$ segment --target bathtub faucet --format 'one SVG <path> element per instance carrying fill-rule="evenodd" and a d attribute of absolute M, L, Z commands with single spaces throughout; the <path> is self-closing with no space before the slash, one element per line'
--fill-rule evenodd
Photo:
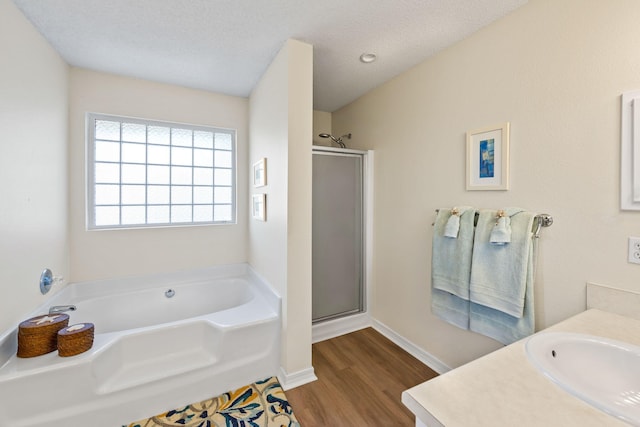
<path fill-rule="evenodd" d="M 61 305 L 59 306 L 54 306 L 50 307 L 49 312 L 49 314 L 62 313 L 69 311 L 75 311 L 77 306 L 73 305 Z"/>

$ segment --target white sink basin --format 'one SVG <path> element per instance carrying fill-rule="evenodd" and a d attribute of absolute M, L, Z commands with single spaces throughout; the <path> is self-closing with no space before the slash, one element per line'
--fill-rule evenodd
<path fill-rule="evenodd" d="M 570 333 L 542 332 L 529 338 L 525 346 L 527 356 L 532 364 L 546 376 L 566 391 L 593 406 L 632 425 L 640 426 L 640 347 L 625 343 L 595 336 Z"/>

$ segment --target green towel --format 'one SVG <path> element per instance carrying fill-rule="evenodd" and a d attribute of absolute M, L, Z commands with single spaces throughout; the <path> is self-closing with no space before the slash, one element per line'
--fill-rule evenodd
<path fill-rule="evenodd" d="M 459 229 L 457 238 L 445 237 L 444 232 L 451 215 L 451 209 L 440 209 L 433 228 L 431 282 L 432 286 L 431 299 L 431 307 L 432 313 L 447 322 L 464 329 L 469 329 L 469 283 L 473 245 L 475 209 L 470 208 L 460 215 Z"/>
<path fill-rule="evenodd" d="M 511 242 L 505 245 L 495 245 L 490 242 L 490 236 L 495 224 L 497 211 L 493 210 L 481 210 L 478 219 L 474 243 L 470 285 L 470 300 L 474 303 L 480 304 L 503 312 L 517 318 L 523 317 L 524 300 L 527 283 L 527 273 L 530 267 L 528 258 L 532 243 L 532 227 L 535 214 L 524 211 L 511 216 Z"/>
<path fill-rule="evenodd" d="M 432 284 L 434 288 L 451 293 L 465 300 L 469 300 L 469 281 L 470 277 L 473 246 L 475 209 L 469 207 L 460 217 L 458 237 L 454 238 L 444 237 L 444 231 L 451 215 L 451 209 L 441 209 L 437 215 L 433 230 L 432 253 Z"/>
<path fill-rule="evenodd" d="M 535 333 L 534 293 L 534 267 L 535 265 L 537 240 L 534 238 L 529 255 L 529 262 L 531 267 L 527 273 L 527 280 L 528 284 L 525 292 L 523 316 L 519 318 L 514 317 L 497 310 L 478 304 L 470 303 L 469 324 L 470 330 L 492 338 L 506 345 L 510 344 Z"/>
<path fill-rule="evenodd" d="M 535 215 L 529 212 L 521 212 L 511 217 L 511 242 L 505 245 L 494 245 L 489 242 L 489 237 L 496 219 L 496 211 L 481 211 L 476 230 L 470 285 L 470 330 L 493 338 L 504 344 L 508 344 L 532 334 L 535 329 L 534 302 L 534 284 L 536 241 L 531 231 Z"/>

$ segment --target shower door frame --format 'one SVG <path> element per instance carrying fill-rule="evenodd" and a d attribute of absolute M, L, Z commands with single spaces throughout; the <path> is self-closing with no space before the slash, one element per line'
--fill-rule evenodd
<path fill-rule="evenodd" d="M 313 321 L 314 328 L 323 324 L 345 321 L 345 328 L 355 330 L 361 327 L 370 326 L 371 322 L 369 313 L 371 290 L 371 281 L 372 257 L 373 249 L 371 245 L 373 229 L 373 150 L 356 150 L 312 145 L 312 155 L 318 153 L 323 155 L 346 156 L 350 157 L 359 156 L 361 160 L 362 173 L 361 206 L 362 211 L 361 238 L 361 302 L 362 310 L 343 313 L 333 316 L 326 316 Z"/>

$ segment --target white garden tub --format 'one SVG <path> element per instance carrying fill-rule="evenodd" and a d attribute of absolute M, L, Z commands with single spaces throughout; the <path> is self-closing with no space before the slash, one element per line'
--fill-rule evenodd
<path fill-rule="evenodd" d="M 279 365 L 280 331 L 280 299 L 245 263 L 174 274 L 70 284 L 26 318 L 48 312 L 50 306 L 75 305 L 77 310 L 69 312 L 70 324 L 91 322 L 95 325 L 94 347 L 80 355 L 62 358 L 56 352 L 28 359 L 16 358 L 17 330 L 9 331 L 0 336 L 0 427 L 42 426 L 118 426 L 221 394 L 227 391 L 277 374 Z"/>

